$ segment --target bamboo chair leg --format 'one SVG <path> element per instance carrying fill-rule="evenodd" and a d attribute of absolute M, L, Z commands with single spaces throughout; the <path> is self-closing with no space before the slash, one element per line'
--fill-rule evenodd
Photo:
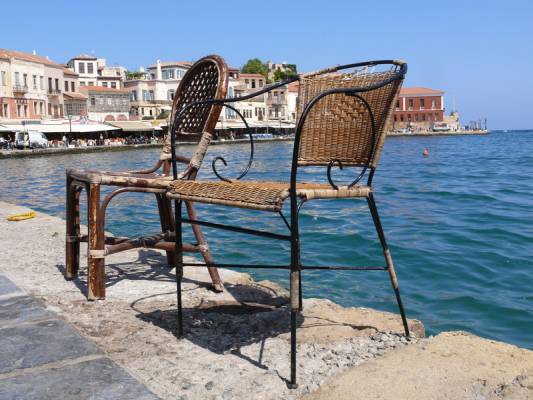
<path fill-rule="evenodd" d="M 181 214 L 182 210 L 182 201 L 176 199 L 174 208 L 175 214 L 175 247 L 175 270 L 177 289 L 178 324 L 178 337 L 183 338 L 183 321 L 182 298 L 182 290 L 183 266 L 183 253 L 182 230 L 182 218 Z"/>
<path fill-rule="evenodd" d="M 160 220 L 162 232 L 165 233 L 173 230 L 171 210 L 171 204 L 169 200 L 163 195 L 157 193 L 155 194 L 158 206 Z M 175 255 L 174 251 L 166 251 L 167 262 L 170 268 L 175 265 Z"/>
<path fill-rule="evenodd" d="M 372 193 L 370 193 L 367 199 L 370 210 L 378 236 L 383 249 L 385 259 L 387 268 L 393 289 L 394 290 L 401 316 L 405 334 L 408 338 L 410 335 L 409 328 L 402 301 L 401 299 L 399 286 L 391 255 L 390 250 L 389 250 L 379 216 L 376 204 Z"/>
<path fill-rule="evenodd" d="M 203 257 L 206 264 L 213 264 L 214 260 L 209 250 L 207 243 L 200 226 L 192 224 L 191 226 L 195 237 L 198 244 L 201 248 L 201 253 Z M 218 272 L 218 269 L 214 267 L 208 267 L 208 270 L 212 283 L 213 290 L 216 292 L 224 292 L 224 287 Z M 188 215 L 191 220 L 197 220 L 197 215 L 193 203 L 185 202 Z"/>
<path fill-rule="evenodd" d="M 298 212 L 291 208 L 291 255 L 290 278 L 290 302 L 291 314 L 290 319 L 291 341 L 290 345 L 291 349 L 291 365 L 290 380 L 287 385 L 291 389 L 296 389 L 298 386 L 296 376 L 297 378 L 296 368 L 297 346 L 297 316 L 302 306 L 301 281 L 300 252 L 298 221 Z"/>
<path fill-rule="evenodd" d="M 66 201 L 66 258 L 65 275 L 67 279 L 74 279 L 78 274 L 79 268 L 80 246 L 79 238 L 80 232 L 80 210 L 79 205 L 80 189 L 74 186 L 70 177 L 67 177 L 66 192 L 67 192 Z"/>
<path fill-rule="evenodd" d="M 105 299 L 105 247 L 103 225 L 99 218 L 100 210 L 100 184 L 90 184 L 87 191 L 88 205 L 88 266 L 87 287 L 88 289 L 87 296 L 89 300 Z"/>

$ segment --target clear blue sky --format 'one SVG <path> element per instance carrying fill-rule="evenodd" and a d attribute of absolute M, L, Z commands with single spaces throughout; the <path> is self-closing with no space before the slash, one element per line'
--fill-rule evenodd
<path fill-rule="evenodd" d="M 425 86 L 445 90 L 447 111 L 451 110 L 453 97 L 464 121 L 488 117 L 489 127 L 496 129 L 533 128 L 533 2 L 527 1 L 365 1 L 221 1 L 190 0 L 186 1 L 92 1 L 80 3 L 71 0 L 53 2 L 35 1 L 9 1 L 2 4 L 2 23 L 0 47 L 30 52 L 34 49 L 58 62 L 66 62 L 70 57 L 82 52 L 91 53 L 107 59 L 109 64 L 120 64 L 132 69 L 151 64 L 156 60 L 192 60 L 210 53 L 220 53 L 231 66 L 241 66 L 248 58 L 296 63 L 300 72 L 337 64 L 381 58 L 401 58 L 409 63 L 406 86 Z"/>

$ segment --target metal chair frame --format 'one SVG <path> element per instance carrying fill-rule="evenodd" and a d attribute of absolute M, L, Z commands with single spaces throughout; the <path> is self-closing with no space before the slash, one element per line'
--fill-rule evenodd
<path fill-rule="evenodd" d="M 367 202 L 383 252 L 386 265 L 374 267 L 364 266 L 303 266 L 300 259 L 300 244 L 298 215 L 304 201 L 298 199 L 296 187 L 299 164 L 298 157 L 304 124 L 309 113 L 319 100 L 334 94 L 358 97 L 365 105 L 372 122 L 373 146 L 370 161 L 377 150 L 377 135 L 375 122 L 371 107 L 360 94 L 382 87 L 396 80 L 402 81 L 407 71 L 407 64 L 401 61 L 389 60 L 380 60 L 339 66 L 289 79 L 279 83 L 267 86 L 263 89 L 243 97 L 208 101 L 207 103 L 223 105 L 232 109 L 243 120 L 248 132 L 249 128 L 244 116 L 230 104 L 247 100 L 289 83 L 299 80 L 305 76 L 337 71 L 350 68 L 371 67 L 383 64 L 393 64 L 399 69 L 392 78 L 375 85 L 359 88 L 336 88 L 324 91 L 309 101 L 303 110 L 296 128 L 291 167 L 289 196 L 290 204 L 289 221 L 280 210 L 279 214 L 290 232 L 286 235 L 277 233 L 186 218 L 182 216 L 182 200 L 174 198 L 175 226 L 177 303 L 178 309 L 178 336 L 183 337 L 183 310 L 181 288 L 184 266 L 199 267 L 205 266 L 205 263 L 184 262 L 180 249 L 182 244 L 182 223 L 202 226 L 290 242 L 291 248 L 289 266 L 283 265 L 231 264 L 215 263 L 211 265 L 222 268 L 242 268 L 285 269 L 290 271 L 290 301 L 291 315 L 290 322 L 291 342 L 291 359 L 290 378 L 287 385 L 291 388 L 296 388 L 296 339 L 297 313 L 302 310 L 301 272 L 307 270 L 348 270 L 352 271 L 369 270 L 382 270 L 388 272 L 401 316 L 405 336 L 410 337 L 409 328 L 390 251 L 385 236 L 372 190 L 367 197 Z M 361 166 L 363 170 L 349 186 L 357 184 L 367 172 L 366 184 L 371 188 L 376 166 L 369 163 Z M 337 160 L 332 160 L 327 167 L 327 178 L 332 188 L 338 189 L 331 176 L 331 168 L 336 165 L 342 170 L 343 164 Z M 171 142 L 173 177 L 177 179 L 177 171 L 175 154 L 176 138 L 172 134 Z M 212 168 L 217 178 L 230 182 L 216 170 L 216 162 L 220 160 L 227 166 L 227 162 L 221 157 L 216 157 L 212 163 Z M 253 160 L 253 139 L 250 132 L 251 155 L 247 166 L 237 179 L 242 178 L 250 168 Z M 174 123 L 181 117 L 177 114 Z"/>

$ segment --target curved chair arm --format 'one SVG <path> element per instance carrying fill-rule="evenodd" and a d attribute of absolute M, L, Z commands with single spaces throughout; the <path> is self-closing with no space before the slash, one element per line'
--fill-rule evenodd
<path fill-rule="evenodd" d="M 254 152 L 254 145 L 252 133 L 245 117 L 234 107 L 230 104 L 247 100 L 268 92 L 292 82 L 299 80 L 298 75 L 292 78 L 266 86 L 262 89 L 241 97 L 236 97 L 198 101 L 187 105 L 176 114 L 171 127 L 171 149 L 173 169 L 173 178 L 178 180 L 177 168 L 175 164 L 176 158 L 175 148 L 176 146 L 175 127 L 180 118 L 188 109 L 198 105 L 220 105 L 232 109 L 244 123 L 249 134 L 250 148 L 250 156 L 246 166 L 236 179 L 238 180 L 244 177 L 250 169 L 253 162 Z M 223 157 L 218 156 L 212 161 L 212 168 L 215 175 L 220 179 L 224 181 L 231 182 L 231 180 L 223 176 L 217 171 L 216 166 L 217 161 L 221 161 L 225 166 L 229 165 Z M 189 167 L 185 173 L 180 174 L 184 177 L 190 176 L 193 172 Z"/>

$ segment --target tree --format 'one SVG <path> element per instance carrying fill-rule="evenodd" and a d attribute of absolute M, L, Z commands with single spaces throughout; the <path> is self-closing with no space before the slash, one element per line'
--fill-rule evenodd
<path fill-rule="evenodd" d="M 249 59 L 241 69 L 242 74 L 243 73 L 255 73 L 260 74 L 267 78 L 268 74 L 268 66 L 260 60 L 257 58 L 253 58 L 255 59 Z"/>
<path fill-rule="evenodd" d="M 144 77 L 145 73 L 138 71 L 127 71 L 126 74 L 126 78 L 129 80 L 141 79 Z"/>
<path fill-rule="evenodd" d="M 286 64 L 283 71 L 279 68 L 277 68 L 274 72 L 273 77 L 273 81 L 275 82 L 284 80 L 294 76 L 297 75 L 296 65 L 294 64 Z"/>

